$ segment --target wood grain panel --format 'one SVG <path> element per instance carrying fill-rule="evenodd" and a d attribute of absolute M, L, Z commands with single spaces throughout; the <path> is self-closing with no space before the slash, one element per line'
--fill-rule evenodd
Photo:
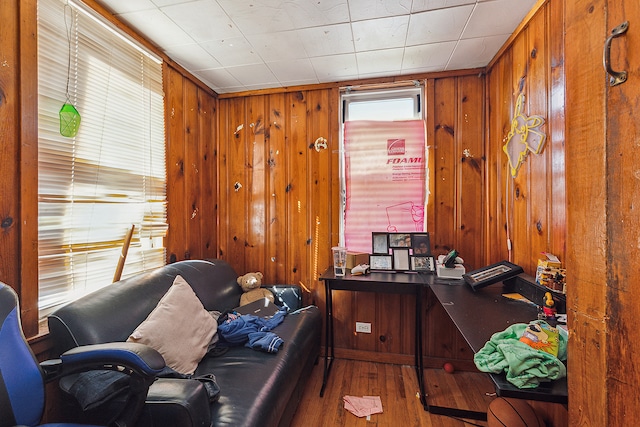
<path fill-rule="evenodd" d="M 167 217 L 170 225 L 165 242 L 167 250 L 167 262 L 173 262 L 184 259 L 187 249 L 185 245 L 186 225 L 184 221 L 184 212 L 183 208 L 185 199 L 184 186 L 185 179 L 184 168 L 184 117 L 183 102 L 184 98 L 183 79 L 179 73 L 165 65 L 164 70 L 164 75 L 166 114 L 165 119 L 167 146 L 166 154 L 167 168 Z"/>
<path fill-rule="evenodd" d="M 545 146 L 540 154 L 529 153 L 527 160 L 528 168 L 529 219 L 528 225 L 530 244 L 530 260 L 526 266 L 530 271 L 534 271 L 537 265 L 537 260 L 542 252 L 550 251 L 549 237 L 552 209 L 549 209 L 551 201 L 547 202 L 552 191 L 552 179 L 548 169 L 550 163 L 551 151 L 546 149 L 546 141 Z M 545 124 L 540 128 L 545 134 L 549 135 L 549 116 L 548 112 L 549 100 L 549 50 L 547 46 L 547 32 L 548 12 L 546 7 L 538 12 L 530 21 L 527 30 L 527 78 L 526 87 L 527 99 L 526 112 L 528 116 L 540 116 L 545 120 Z"/>
<path fill-rule="evenodd" d="M 605 114 L 602 108 L 567 108 L 567 143 L 566 150 L 567 194 L 567 262 L 571 267 L 567 272 L 567 282 L 574 285 L 567 288 L 570 335 L 568 352 L 572 356 L 568 359 L 569 417 L 574 424 L 588 426 L 609 425 L 606 402 L 607 382 L 605 373 L 607 369 L 605 349 L 609 345 L 606 341 L 608 336 L 604 319 L 606 315 L 607 252 L 606 238 L 607 208 L 604 202 L 607 194 L 606 171 L 606 144 L 591 142 L 605 140 Z M 566 100 L 567 106 L 590 105 L 605 106 L 606 92 L 602 68 L 596 66 L 597 56 L 601 56 L 603 39 L 606 32 L 606 20 L 602 11 L 606 6 L 606 1 L 596 0 L 589 4 L 566 2 L 566 40 L 576 39 L 576 45 L 565 44 L 565 66 L 567 83 Z"/>
<path fill-rule="evenodd" d="M 200 130 L 198 100 L 198 90 L 195 84 L 183 79 L 183 98 L 182 102 L 184 115 L 183 134 L 183 144 L 184 160 L 183 164 L 184 182 L 184 200 L 182 204 L 182 217 L 185 224 L 184 247 L 185 245 L 185 259 L 202 259 L 202 250 L 200 238 L 202 234 L 200 219 L 203 209 L 200 199 L 202 192 L 200 173 Z"/>
<path fill-rule="evenodd" d="M 446 253 L 452 249 L 456 242 L 455 231 L 456 196 L 455 192 L 456 168 L 457 157 L 455 153 L 456 124 L 455 113 L 457 95 L 455 79 L 440 79 L 435 82 L 435 94 L 436 100 L 433 113 L 434 117 L 434 157 L 435 181 L 431 186 L 434 192 L 435 201 L 433 207 L 435 219 L 435 223 L 431 238 L 432 248 L 435 255 Z"/>
<path fill-rule="evenodd" d="M 38 106 L 37 53 L 37 23 L 35 19 L 37 12 L 37 1 L 33 0 L 19 1 L 20 27 L 19 84 L 20 96 L 19 125 L 20 139 L 20 191 L 15 198 L 20 204 L 20 257 L 18 268 L 20 275 L 21 317 L 24 333 L 28 336 L 33 336 L 39 333 L 38 324 L 39 316 L 38 301 L 38 175 L 32 172 L 38 169 L 38 129 L 37 116 Z"/>
<path fill-rule="evenodd" d="M 199 89 L 198 94 L 199 145 L 200 167 L 200 213 L 199 217 L 201 233 L 199 240 L 202 258 L 217 258 L 217 158 L 215 146 L 215 129 L 216 99 L 207 93 Z"/>
<path fill-rule="evenodd" d="M 247 197 L 247 191 L 251 191 L 250 187 L 245 188 L 247 172 L 245 167 L 246 161 L 246 150 L 247 132 L 249 132 L 249 124 L 246 120 L 246 103 L 244 98 L 230 100 L 225 118 L 226 122 L 221 130 L 220 137 L 221 146 L 224 145 L 224 165 L 220 175 L 220 197 L 225 203 L 224 211 L 225 217 L 221 218 L 220 229 L 224 236 L 220 243 L 222 257 L 230 262 L 240 275 L 247 271 L 246 267 L 245 250 L 246 226 L 248 218 Z"/>
<path fill-rule="evenodd" d="M 531 237 L 529 188 L 531 163 L 528 158 L 520 167 L 517 175 L 513 180 L 513 193 L 506 196 L 512 199 L 512 209 L 511 214 L 513 219 L 511 228 L 512 242 L 514 249 L 514 262 L 522 266 L 527 271 L 531 271 L 531 252 L 530 241 Z M 512 77 L 511 82 L 512 86 L 511 91 L 514 105 L 519 94 L 523 92 L 526 96 L 528 76 L 527 30 L 515 39 L 511 49 L 512 55 L 511 73 Z M 528 99 L 527 97 L 524 112 L 528 111 Z"/>
<path fill-rule="evenodd" d="M 264 96 L 255 96 L 246 99 L 246 111 L 245 130 L 246 160 L 243 167 L 237 164 L 239 168 L 243 168 L 245 172 L 245 179 L 241 182 L 243 186 L 242 190 L 245 194 L 246 211 L 250 216 L 239 218 L 246 218 L 246 236 L 237 236 L 244 241 L 244 248 L 245 270 L 239 271 L 239 275 L 247 272 L 264 271 L 265 267 L 265 262 L 266 214 L 266 193 L 267 195 L 265 128 L 266 128 L 265 117 L 266 112 Z"/>
<path fill-rule="evenodd" d="M 565 98 L 564 45 L 564 31 L 558 31 L 564 24 L 564 3 L 559 1 L 548 2 L 549 16 L 549 24 L 546 29 L 547 45 L 549 49 L 550 73 L 548 127 L 548 138 L 546 150 L 550 150 L 548 172 L 551 176 L 550 188 L 551 192 L 551 205 L 549 209 L 551 216 L 549 226 L 549 248 L 552 254 L 561 254 L 563 260 L 566 249 L 566 229 L 567 215 L 566 210 L 565 135 L 565 111 L 566 107 Z"/>
<path fill-rule="evenodd" d="M 307 119 L 308 109 L 305 92 L 294 92 L 287 95 L 288 108 L 287 115 L 287 145 L 286 160 L 287 164 L 286 201 L 288 206 L 287 255 L 287 271 L 291 283 L 305 283 L 308 287 L 307 252 L 310 237 L 308 228 L 309 220 L 307 215 L 308 189 L 306 178 L 308 172 L 307 157 Z"/>
<path fill-rule="evenodd" d="M 0 132 L 2 139 L 0 146 L 0 161 L 2 165 L 19 165 L 20 127 L 20 116 L 19 112 L 20 104 L 19 91 L 20 65 L 18 51 L 20 33 L 19 28 L 19 4 L 17 0 L 3 2 L 0 6 L 0 18 L 3 24 L 0 28 L 0 34 L 3 46 L 12 47 L 12 49 L 3 50 L 3 60 L 7 66 L 0 67 Z M 16 167 L 1 167 L 0 172 L 0 213 L 1 217 L 0 248 L 0 279 L 20 293 L 21 289 L 20 271 L 19 267 L 20 259 L 15 254 L 20 254 L 20 169 Z M 30 308 L 22 307 L 23 310 Z"/>
<path fill-rule="evenodd" d="M 457 131 L 456 151 L 458 162 L 456 182 L 457 188 L 457 200 L 456 247 L 465 261 L 466 268 L 473 270 L 484 266 L 483 239 L 485 203 L 483 188 L 485 167 L 484 138 L 483 132 L 484 122 L 483 102 L 484 98 L 484 78 L 477 76 L 468 76 L 457 79 L 458 86 Z"/>
<path fill-rule="evenodd" d="M 640 225 L 638 221 L 637 201 L 640 197 L 640 182 L 638 178 L 640 127 L 637 118 L 637 111 L 640 106 L 640 91 L 637 78 L 640 72 L 640 56 L 638 50 L 640 39 L 637 27 L 640 23 L 640 6 L 637 1 L 614 2 L 609 0 L 609 12 L 607 18 L 607 31 L 629 20 L 629 29 L 624 37 L 616 38 L 611 46 L 611 63 L 614 70 L 625 70 L 630 78 L 625 84 L 608 88 L 607 115 L 607 170 L 616 172 L 608 174 L 608 219 L 607 242 L 609 246 L 607 258 L 609 265 L 606 284 L 609 321 L 607 327 L 608 338 L 606 347 L 607 363 L 606 375 L 607 391 L 607 409 L 609 425 L 621 425 L 629 422 L 629 415 L 640 412 L 640 402 L 636 399 L 624 399 L 623 396 L 638 396 L 638 355 L 640 351 L 640 333 L 637 326 L 639 314 L 638 305 L 640 291 L 635 284 L 640 270 Z"/>
<path fill-rule="evenodd" d="M 286 189 L 287 185 L 286 136 L 285 132 L 286 126 L 286 100 L 283 94 L 269 95 L 267 132 L 265 136 L 267 140 L 267 147 L 268 183 L 266 201 L 267 208 L 266 251 L 267 260 L 265 267 L 265 276 L 273 283 L 287 283 L 287 277 L 287 239 L 287 216 Z"/>

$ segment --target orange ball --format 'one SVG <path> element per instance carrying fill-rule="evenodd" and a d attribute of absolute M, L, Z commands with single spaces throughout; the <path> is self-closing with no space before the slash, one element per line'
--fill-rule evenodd
<path fill-rule="evenodd" d="M 544 427 L 545 423 L 541 417 L 526 401 L 519 399 L 506 398 L 498 397 L 491 402 L 488 408 L 487 415 L 487 423 L 488 427 Z"/>
<path fill-rule="evenodd" d="M 447 362 L 448 363 L 444 363 L 443 367 L 444 371 L 451 374 L 454 373 L 455 370 L 453 365 L 451 363 Z"/>

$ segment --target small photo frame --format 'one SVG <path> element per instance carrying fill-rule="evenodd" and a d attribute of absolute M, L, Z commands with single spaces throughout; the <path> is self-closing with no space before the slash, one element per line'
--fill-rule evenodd
<path fill-rule="evenodd" d="M 411 248 L 411 233 L 389 233 L 389 248 Z"/>
<path fill-rule="evenodd" d="M 369 262 L 370 270 L 387 271 L 393 270 L 392 261 L 392 256 L 387 254 L 383 255 L 384 254 L 373 254 L 369 256 Z"/>
<path fill-rule="evenodd" d="M 429 255 L 413 255 L 411 258 L 411 270 L 418 272 L 435 272 L 435 261 L 433 256 Z"/>
<path fill-rule="evenodd" d="M 408 271 L 410 268 L 410 259 L 409 248 L 404 249 L 402 248 L 397 248 L 393 250 L 393 262 L 394 270 L 399 271 Z"/>
<path fill-rule="evenodd" d="M 388 235 L 387 233 L 383 233 L 374 232 L 372 235 L 372 254 L 384 254 L 389 255 Z"/>
<path fill-rule="evenodd" d="M 462 276 L 465 281 L 474 291 L 481 288 L 506 280 L 519 274 L 523 273 L 523 268 L 507 261 L 503 261 L 475 270 L 465 274 Z"/>
<path fill-rule="evenodd" d="M 411 247 L 414 255 L 431 255 L 430 237 L 428 233 L 413 233 L 411 236 Z"/>

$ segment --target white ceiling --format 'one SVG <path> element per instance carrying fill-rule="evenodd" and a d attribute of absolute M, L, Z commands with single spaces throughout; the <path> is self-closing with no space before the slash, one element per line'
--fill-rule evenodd
<path fill-rule="evenodd" d="M 538 0 L 98 0 L 106 8 L 157 46 L 171 58 L 219 93 L 281 87 L 482 67 L 489 62 Z"/>

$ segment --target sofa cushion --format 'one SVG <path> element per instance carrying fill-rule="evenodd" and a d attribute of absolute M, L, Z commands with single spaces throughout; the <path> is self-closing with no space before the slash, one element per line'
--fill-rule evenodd
<path fill-rule="evenodd" d="M 164 358 L 167 366 L 183 374 L 193 374 L 198 364 L 206 352 L 210 342 L 217 329 L 217 323 L 211 315 L 207 312 L 189 284 L 178 274 L 170 288 L 147 318 L 143 321 L 129 337 L 127 341 L 142 343 L 156 349 Z"/>

